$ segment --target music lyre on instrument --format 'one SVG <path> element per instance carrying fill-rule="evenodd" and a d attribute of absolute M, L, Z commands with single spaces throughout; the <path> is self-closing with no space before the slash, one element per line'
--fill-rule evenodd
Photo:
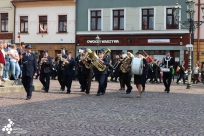
<path fill-rule="evenodd" d="M 44 61 L 47 61 L 47 57 L 45 57 L 41 58 L 40 66 L 41 65 L 42 65 Z"/>
<path fill-rule="evenodd" d="M 58 60 L 60 60 L 62 56 L 62 54 L 57 54 Z"/>

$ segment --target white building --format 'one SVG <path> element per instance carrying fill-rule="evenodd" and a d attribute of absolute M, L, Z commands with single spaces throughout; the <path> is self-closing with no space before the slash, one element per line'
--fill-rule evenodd
<path fill-rule="evenodd" d="M 58 1 L 50 0 L 45 1 L 43 0 L 34 1 L 28 0 L 14 0 L 12 1 L 16 8 L 15 19 L 15 43 L 23 42 L 28 43 L 32 45 L 34 51 L 39 55 L 43 50 L 47 50 L 50 56 L 54 57 L 61 51 L 61 47 L 65 47 L 69 51 L 71 51 L 75 56 L 75 0 L 56 0 Z M 18 37 L 20 31 L 20 42 Z"/>

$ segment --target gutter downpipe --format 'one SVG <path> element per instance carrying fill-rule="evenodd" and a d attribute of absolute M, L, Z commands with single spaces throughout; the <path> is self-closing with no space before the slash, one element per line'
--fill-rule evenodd
<path fill-rule="evenodd" d="M 15 27 L 16 15 L 16 7 L 13 3 L 12 0 L 11 2 L 14 7 L 14 30 L 13 34 L 14 36 L 13 41 L 14 39 L 13 43 L 15 43 L 15 37 L 16 39 L 15 35 L 16 37 L 15 31 Z"/>
<path fill-rule="evenodd" d="M 200 61 L 200 45 L 199 47 L 200 43 L 200 26 L 198 27 L 197 36 L 197 61 L 201 62 Z M 200 21 L 200 0 L 198 0 L 198 21 Z"/>

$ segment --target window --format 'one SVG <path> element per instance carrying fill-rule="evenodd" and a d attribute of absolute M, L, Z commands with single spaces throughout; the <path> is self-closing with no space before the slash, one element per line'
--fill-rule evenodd
<path fill-rule="evenodd" d="M 58 17 L 59 23 L 58 28 L 58 32 L 67 32 L 67 15 L 59 15 Z"/>
<path fill-rule="evenodd" d="M 142 9 L 142 30 L 147 30 L 150 29 L 148 30 L 153 30 L 154 26 L 154 9 Z"/>
<path fill-rule="evenodd" d="M 124 30 L 124 10 L 113 10 L 113 30 Z"/>
<path fill-rule="evenodd" d="M 167 8 L 166 11 L 166 29 L 178 29 L 178 23 L 177 25 L 176 20 L 173 13 L 173 9 L 171 8 Z"/>
<path fill-rule="evenodd" d="M 21 16 L 20 19 L 20 32 L 23 33 L 28 33 L 28 16 Z"/>
<path fill-rule="evenodd" d="M 44 33 L 47 33 L 47 16 L 39 16 L 39 33 L 41 33 L 44 29 Z"/>
<path fill-rule="evenodd" d="M 8 32 L 8 13 L 2 13 L 0 14 L 1 18 L 1 32 Z"/>
<path fill-rule="evenodd" d="M 101 30 L 101 11 L 91 11 L 91 30 Z"/>

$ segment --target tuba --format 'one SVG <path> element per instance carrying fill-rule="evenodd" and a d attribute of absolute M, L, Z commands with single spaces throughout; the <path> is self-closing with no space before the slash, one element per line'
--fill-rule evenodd
<path fill-rule="evenodd" d="M 88 54 L 92 61 L 92 63 L 98 70 L 102 72 L 103 71 L 106 69 L 106 65 L 105 65 L 99 61 L 101 59 L 96 55 L 95 51 L 91 51 L 90 49 L 87 49 Z M 109 49 L 107 49 L 104 54 L 105 55 L 111 50 Z"/>
<path fill-rule="evenodd" d="M 121 64 L 120 69 L 122 72 L 123 73 L 127 73 L 131 68 L 131 62 L 134 57 L 134 55 L 132 53 L 128 52 L 127 51 L 127 55 L 123 62 L 125 63 Z M 128 57 L 127 58 L 127 56 L 128 56 Z"/>
<path fill-rule="evenodd" d="M 91 60 L 89 56 L 89 52 L 91 52 L 90 48 L 89 50 L 88 48 L 87 51 L 85 55 L 84 60 L 89 61 L 87 60 Z M 86 64 L 85 62 L 85 66 L 87 69 L 91 69 L 92 65 L 92 64 L 87 62 Z"/>

